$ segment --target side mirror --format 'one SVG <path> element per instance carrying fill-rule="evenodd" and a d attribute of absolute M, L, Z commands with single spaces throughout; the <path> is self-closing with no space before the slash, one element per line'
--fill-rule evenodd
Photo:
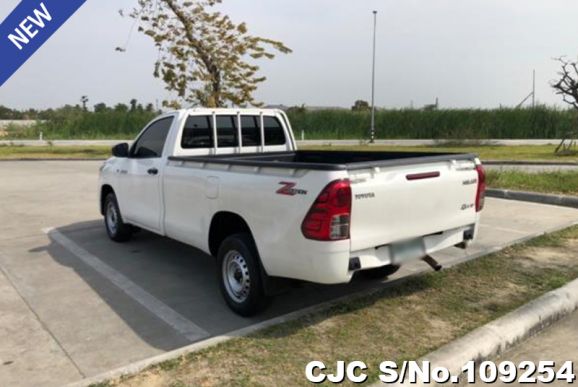
<path fill-rule="evenodd" d="M 128 143 L 122 143 L 117 145 L 112 148 L 112 154 L 114 157 L 123 158 L 127 158 L 129 155 L 129 147 Z"/>

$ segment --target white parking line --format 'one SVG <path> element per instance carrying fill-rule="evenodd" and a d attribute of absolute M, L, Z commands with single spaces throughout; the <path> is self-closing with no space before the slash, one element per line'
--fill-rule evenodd
<path fill-rule="evenodd" d="M 111 267 L 92 254 L 87 251 L 55 229 L 51 228 L 42 230 L 48 235 L 81 260 L 115 285 L 130 297 L 140 304 L 150 312 L 170 326 L 186 338 L 192 342 L 205 338 L 209 336 L 208 332 L 193 323 L 147 292 L 128 278 Z"/>

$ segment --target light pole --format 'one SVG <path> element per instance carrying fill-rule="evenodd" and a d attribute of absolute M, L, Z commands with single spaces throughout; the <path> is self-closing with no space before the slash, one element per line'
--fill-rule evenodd
<path fill-rule="evenodd" d="M 371 102 L 372 106 L 371 117 L 370 140 L 370 144 L 375 142 L 375 72 L 376 50 L 376 38 L 377 16 L 377 11 L 375 10 L 373 11 L 374 19 L 373 44 L 373 53 L 372 76 L 372 93 Z"/>
<path fill-rule="evenodd" d="M 533 73 L 533 79 L 532 96 L 532 108 L 535 108 L 535 101 L 536 101 L 535 97 L 535 93 L 536 77 L 536 72 L 534 68 Z"/>

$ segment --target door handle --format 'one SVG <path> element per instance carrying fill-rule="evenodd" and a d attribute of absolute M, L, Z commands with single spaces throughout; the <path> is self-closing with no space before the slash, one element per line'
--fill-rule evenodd
<path fill-rule="evenodd" d="M 147 173 L 150 175 L 157 175 L 159 171 L 158 170 L 157 168 L 152 168 L 147 171 Z"/>

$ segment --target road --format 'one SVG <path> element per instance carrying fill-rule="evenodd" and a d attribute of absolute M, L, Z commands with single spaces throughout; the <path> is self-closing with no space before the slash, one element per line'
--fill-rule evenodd
<path fill-rule="evenodd" d="M 219 335 L 350 293 L 376 286 L 376 282 L 360 281 L 340 286 L 304 285 L 278 297 L 267 312 L 257 318 L 245 319 L 233 314 L 222 301 L 217 285 L 214 259 L 195 249 L 142 231 L 129 243 L 120 245 L 110 242 L 106 236 L 97 207 L 97 173 L 100 162 L 39 161 L 35 162 L 0 162 L 0 285 L 0 382 L 10 386 L 62 385 L 213 336 Z M 527 203 L 487 199 L 479 240 L 466 252 L 453 248 L 438 254 L 437 258 L 444 263 L 454 263 L 476 254 L 531 235 L 578 221 L 578 210 Z M 402 269 L 393 279 L 430 269 L 423 263 L 417 262 Z"/>

